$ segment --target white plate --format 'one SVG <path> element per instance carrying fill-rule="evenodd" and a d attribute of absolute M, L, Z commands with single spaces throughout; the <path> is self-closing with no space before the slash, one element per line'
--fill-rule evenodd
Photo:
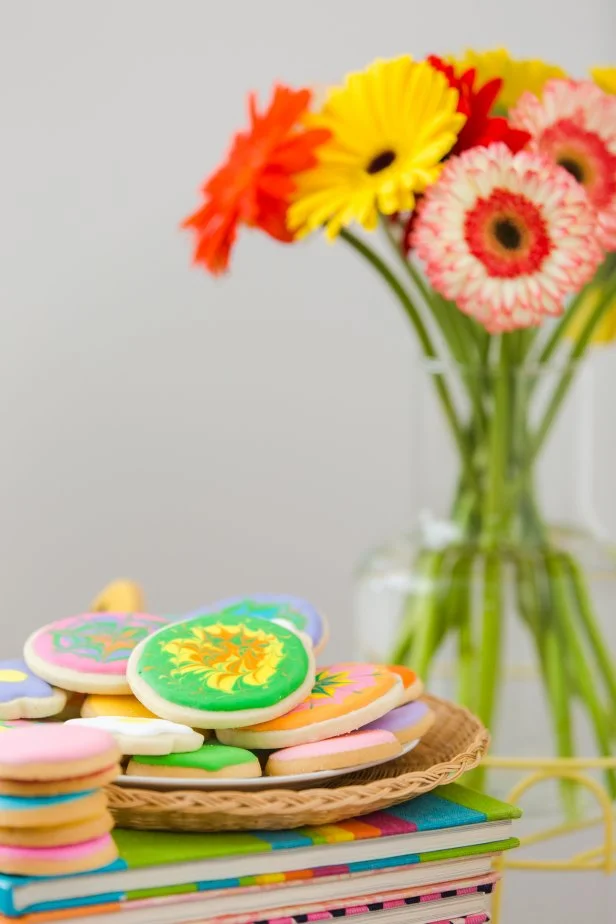
<path fill-rule="evenodd" d="M 118 785 L 128 788 L 145 788 L 155 790 L 212 790 L 216 789 L 237 790 L 259 790 L 273 788 L 301 789 L 311 787 L 327 780 L 361 770 L 376 766 L 398 758 L 386 758 L 347 768 L 292 775 L 243 779 L 239 778 L 208 778 L 154 777 L 121 775 L 115 781 Z M 419 744 L 419 739 L 405 744 L 399 757 L 410 752 Z"/>

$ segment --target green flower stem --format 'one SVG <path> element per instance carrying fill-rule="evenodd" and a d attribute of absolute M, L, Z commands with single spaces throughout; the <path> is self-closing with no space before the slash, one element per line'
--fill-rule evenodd
<path fill-rule="evenodd" d="M 479 662 L 476 668 L 477 676 L 477 694 L 475 711 L 489 731 L 492 727 L 496 704 L 496 695 L 500 673 L 502 625 L 502 561 L 499 551 L 486 551 L 483 557 L 484 568 L 481 630 L 479 646 Z M 474 788 L 484 789 L 485 769 L 480 766 L 472 773 L 471 784 Z"/>
<path fill-rule="evenodd" d="M 410 627 L 403 636 L 399 636 L 398 641 L 390 659 L 393 664 L 412 664 L 412 653 L 415 633 L 412 624 L 412 620 L 408 620 L 408 613 L 411 603 L 412 598 L 408 597 L 405 604 L 402 620 L 403 624 L 409 623 Z"/>
<path fill-rule="evenodd" d="M 554 722 L 558 757 L 567 758 L 574 756 L 575 750 L 573 736 L 571 709 L 569 698 L 570 690 L 565 673 L 565 661 L 556 626 L 552 622 L 543 634 L 539 643 L 543 653 L 545 677 L 549 701 Z M 569 781 L 563 781 L 561 788 L 565 810 L 570 818 L 575 815 L 575 801 L 573 787 Z M 560 604 L 554 599 L 554 605 L 557 610 Z"/>
<path fill-rule="evenodd" d="M 422 606 L 422 602 L 429 593 L 424 593 L 424 587 L 430 586 L 430 593 L 432 593 L 431 574 L 435 567 L 432 551 L 423 550 L 415 564 L 414 576 L 421 588 L 419 592 L 414 587 L 407 595 L 396 645 L 391 656 L 392 663 L 405 663 L 412 655 L 415 649 L 415 642 L 417 623 L 417 615 Z"/>
<path fill-rule="evenodd" d="M 483 607 L 479 669 L 477 710 L 480 717 L 488 729 L 491 727 L 495 709 L 495 693 L 500 672 L 502 617 L 502 560 L 499 551 L 490 551 L 485 554 L 484 566 Z"/>
<path fill-rule="evenodd" d="M 563 555 L 563 559 L 577 604 L 576 611 L 583 630 L 586 635 L 590 648 L 597 662 L 602 679 L 610 697 L 613 720 L 616 723 L 616 665 L 604 643 L 593 610 L 592 602 L 589 595 L 584 576 L 578 564 L 571 555 Z"/>
<path fill-rule="evenodd" d="M 453 586 L 452 595 L 449 604 L 459 625 L 458 650 L 459 663 L 458 668 L 459 677 L 458 694 L 458 700 L 472 710 L 476 708 L 476 677 L 475 664 L 476 652 L 473 637 L 472 598 L 472 573 L 474 565 L 474 558 L 472 554 L 462 553 L 460 560 L 454 569 L 452 582 Z"/>
<path fill-rule="evenodd" d="M 590 290 L 600 288 L 608 279 L 616 267 L 616 254 L 609 253 L 598 269 L 593 280 L 573 298 L 559 322 L 554 328 L 539 357 L 539 363 L 543 365 L 547 364 L 556 352 L 573 322 L 576 318 L 586 299 Z"/>
<path fill-rule="evenodd" d="M 585 354 L 594 333 L 605 315 L 611 306 L 611 300 L 616 294 L 616 278 L 611 281 L 604 294 L 604 298 L 595 309 L 571 351 L 569 368 L 564 373 L 558 385 L 555 389 L 545 414 L 531 442 L 529 465 L 533 462 L 540 451 L 564 400 L 567 396 L 574 379 L 575 365 Z"/>
<path fill-rule="evenodd" d="M 520 613 L 532 634 L 537 639 L 541 631 L 541 601 L 535 583 L 534 565 L 526 556 L 519 554 L 514 556 L 514 562 L 516 577 L 516 583 L 517 601 Z"/>
<path fill-rule="evenodd" d="M 588 665 L 573 622 L 571 611 L 571 589 L 566 569 L 563 564 L 562 556 L 553 553 L 549 558 L 548 567 L 555 590 L 555 603 L 558 599 L 558 618 L 562 639 L 563 656 L 567 659 L 572 668 L 571 685 L 576 689 L 585 705 L 594 727 L 596 740 L 602 756 L 611 757 L 612 751 L 608 721 L 596 691 L 592 673 Z M 612 770 L 606 773 L 606 783 L 612 798 L 616 798 L 616 776 Z"/>
<path fill-rule="evenodd" d="M 439 583 L 442 579 L 444 552 L 439 550 L 424 553 L 418 576 L 419 589 L 413 594 L 405 615 L 406 625 L 403 629 L 402 640 L 407 634 L 413 633 L 412 655 L 414 669 L 425 680 L 428 675 L 430 663 L 439 643 Z M 399 663 L 400 646 L 397 646 L 393 658 L 394 663 Z"/>
<path fill-rule="evenodd" d="M 476 341 L 469 342 L 468 330 L 463 327 L 464 317 L 455 305 L 446 301 L 437 293 L 429 288 L 422 275 L 413 262 L 405 257 L 388 223 L 383 221 L 382 227 L 396 257 L 437 324 L 454 360 L 458 363 L 460 376 L 468 393 L 479 421 L 483 421 L 485 416 L 478 387 L 479 382 L 474 381 L 474 367 L 477 363 Z M 468 370 L 472 371 L 469 377 Z"/>
<path fill-rule="evenodd" d="M 429 358 L 437 359 L 438 355 L 432 341 L 429 333 L 418 311 L 407 293 L 393 272 L 376 252 L 349 230 L 343 228 L 340 233 L 341 238 L 347 242 L 352 248 L 368 261 L 381 276 L 396 296 L 404 309 L 417 335 L 424 353 Z"/>
<path fill-rule="evenodd" d="M 500 365 L 496 373 L 494 385 L 494 404 L 490 418 L 489 449 L 485 511 L 483 522 L 483 544 L 493 548 L 498 543 L 506 518 L 503 489 L 506 481 L 508 432 L 509 424 L 509 378 L 508 345 L 505 334 L 500 339 Z"/>
<path fill-rule="evenodd" d="M 381 276 L 398 299 L 415 330 L 425 355 L 431 359 L 438 359 L 438 355 L 426 326 L 410 297 L 395 275 L 383 260 L 364 242 L 347 229 L 342 229 L 340 236 L 357 252 L 366 259 Z M 442 377 L 435 377 L 435 386 L 460 454 L 466 474 L 471 481 L 475 479 L 464 431 L 459 422 L 454 404 L 448 389 Z"/>
<path fill-rule="evenodd" d="M 538 361 L 541 365 L 546 365 L 552 358 L 561 344 L 567 333 L 583 305 L 585 299 L 588 295 L 589 289 L 593 287 L 593 283 L 589 283 L 586 287 L 579 292 L 572 300 L 563 316 L 553 329 L 539 356 Z"/>

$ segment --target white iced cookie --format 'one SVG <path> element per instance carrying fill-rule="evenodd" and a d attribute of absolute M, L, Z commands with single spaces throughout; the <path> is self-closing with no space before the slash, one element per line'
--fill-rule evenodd
<path fill-rule="evenodd" d="M 99 717 L 71 719 L 65 725 L 79 725 L 106 731 L 112 734 L 124 755 L 164 755 L 195 751 L 204 743 L 204 735 L 195 731 L 188 726 L 162 719 L 135 718 L 124 716 L 97 716 Z"/>

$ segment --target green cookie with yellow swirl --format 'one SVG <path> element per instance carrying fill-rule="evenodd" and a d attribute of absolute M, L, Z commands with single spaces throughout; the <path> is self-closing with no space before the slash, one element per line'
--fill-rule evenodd
<path fill-rule="evenodd" d="M 304 699 L 311 690 L 315 674 L 314 657 L 310 640 L 300 632 L 255 616 L 240 616 L 229 608 L 169 624 L 142 641 L 131 654 L 127 672 L 128 681 L 135 696 L 156 715 L 197 728 L 238 728 L 283 715 Z"/>

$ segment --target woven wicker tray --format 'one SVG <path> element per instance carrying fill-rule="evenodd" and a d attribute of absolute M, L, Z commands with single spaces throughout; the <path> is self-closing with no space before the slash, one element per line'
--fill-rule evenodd
<path fill-rule="evenodd" d="M 436 711 L 436 722 L 417 748 L 398 760 L 336 779 L 315 789 L 246 791 L 223 790 L 205 791 L 192 790 L 162 791 L 125 788 L 113 785 L 108 788 L 110 807 L 119 827 L 207 832 L 227 830 L 289 829 L 310 824 L 328 824 L 388 807 L 452 781 L 477 765 L 485 754 L 489 743 L 488 733 L 477 718 L 460 706 L 432 696 L 424 696 L 425 701 Z"/>

